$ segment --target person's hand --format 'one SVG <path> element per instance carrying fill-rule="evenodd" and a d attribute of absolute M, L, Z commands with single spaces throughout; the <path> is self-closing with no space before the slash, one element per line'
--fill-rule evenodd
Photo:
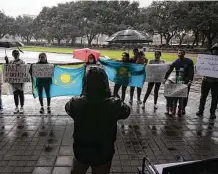
<path fill-rule="evenodd" d="M 8 57 L 6 55 L 5 57 L 5 61 L 8 61 Z"/>
<path fill-rule="evenodd" d="M 163 84 L 165 84 L 167 80 L 165 79 L 164 78 Z"/>
<path fill-rule="evenodd" d="M 189 81 L 187 85 L 190 86 L 192 85 L 192 81 Z"/>

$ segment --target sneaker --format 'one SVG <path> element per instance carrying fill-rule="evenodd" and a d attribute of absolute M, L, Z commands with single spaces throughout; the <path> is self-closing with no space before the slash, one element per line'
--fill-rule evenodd
<path fill-rule="evenodd" d="M 184 110 L 186 109 L 182 110 L 182 115 L 185 115 L 186 114 L 186 110 Z"/>
<path fill-rule="evenodd" d="M 0 114 L 3 114 L 4 113 L 2 108 L 1 110 L 0 108 Z"/>
<path fill-rule="evenodd" d="M 196 114 L 197 116 L 202 117 L 203 116 L 203 112 L 199 110 Z"/>
<path fill-rule="evenodd" d="M 141 102 L 143 101 L 139 100 L 138 99 L 137 104 L 141 105 L 143 103 Z"/>
<path fill-rule="evenodd" d="M 183 110 L 178 110 L 177 114 L 179 117 L 183 116 Z"/>
<path fill-rule="evenodd" d="M 22 106 L 19 111 L 20 114 L 23 114 L 24 112 L 24 110 Z"/>
<path fill-rule="evenodd" d="M 47 107 L 47 111 L 50 115 L 51 112 L 51 108 L 49 107 Z"/>
<path fill-rule="evenodd" d="M 144 111 L 145 107 L 145 103 L 142 104 L 142 108 Z"/>
<path fill-rule="evenodd" d="M 133 100 L 129 100 L 129 104 L 132 105 L 133 104 Z"/>
<path fill-rule="evenodd" d="M 44 108 L 42 106 L 39 112 L 41 113 L 39 114 L 44 114 Z"/>
<path fill-rule="evenodd" d="M 158 108 L 157 104 L 154 104 L 154 109 L 158 109 Z"/>
<path fill-rule="evenodd" d="M 17 106 L 14 111 L 14 115 L 15 114 L 19 113 L 19 110 Z"/>
<path fill-rule="evenodd" d="M 211 113 L 210 115 L 210 119 L 216 119 L 216 117 L 215 113 Z"/>

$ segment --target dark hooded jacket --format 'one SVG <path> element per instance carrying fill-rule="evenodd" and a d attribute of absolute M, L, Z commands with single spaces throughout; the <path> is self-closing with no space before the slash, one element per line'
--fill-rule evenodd
<path fill-rule="evenodd" d="M 130 114 L 130 108 L 124 103 L 121 100 L 111 97 L 107 76 L 105 72 L 99 68 L 93 67 L 95 68 L 91 68 L 84 79 L 83 92 L 82 96 L 78 98 L 74 97 L 66 104 L 65 109 L 68 115 L 74 119 L 74 132 L 73 136 L 74 140 L 74 152 L 76 159 L 85 164 L 94 165 L 101 165 L 106 163 L 112 160 L 115 151 L 114 146 L 114 142 L 116 141 L 117 127 L 117 121 L 120 119 L 126 119 Z"/>

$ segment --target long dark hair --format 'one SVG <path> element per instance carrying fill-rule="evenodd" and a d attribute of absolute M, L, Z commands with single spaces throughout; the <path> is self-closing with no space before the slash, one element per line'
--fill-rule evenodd
<path fill-rule="evenodd" d="M 89 71 L 86 74 L 83 80 L 83 90 L 82 95 L 87 97 L 89 99 L 87 100 L 97 101 L 105 99 L 111 97 L 111 92 L 109 86 L 108 78 L 107 75 L 104 70 L 98 67 L 91 67 Z"/>

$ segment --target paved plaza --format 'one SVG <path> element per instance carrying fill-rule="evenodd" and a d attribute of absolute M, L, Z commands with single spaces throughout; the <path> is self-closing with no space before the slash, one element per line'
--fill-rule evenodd
<path fill-rule="evenodd" d="M 131 115 L 127 120 L 118 122 L 118 130 L 116 146 L 116 153 L 113 160 L 111 173 L 118 174 L 128 174 L 137 173 L 137 167 L 141 165 L 143 156 L 147 156 L 153 164 L 158 164 L 193 160 L 204 159 L 216 156 L 218 152 L 218 126 L 217 121 L 209 120 L 209 108 L 210 102 L 207 103 L 207 107 L 204 118 L 199 118 L 194 114 L 197 110 L 200 94 L 199 95 L 200 81 L 196 80 L 192 87 L 186 116 L 181 118 L 175 117 L 167 117 L 164 115 L 165 109 L 165 99 L 163 95 L 163 89 L 160 90 L 160 95 L 158 103 L 159 107 L 155 112 L 153 108 L 153 95 L 150 96 L 144 112 L 134 101 Z M 61 97 L 52 99 L 52 115 L 39 115 L 39 104 L 38 99 L 34 100 L 31 95 L 26 95 L 25 108 L 25 114 L 21 115 L 13 115 L 13 96 L 3 96 L 4 114 L 0 119 L 0 173 L 11 173 L 66 174 L 70 173 L 72 165 L 73 153 L 72 145 L 73 141 L 72 137 L 74 125 L 72 119 L 66 115 L 64 107 L 70 97 Z M 144 86 L 142 97 L 146 90 L 146 86 Z M 126 101 L 129 101 L 128 95 Z"/>

